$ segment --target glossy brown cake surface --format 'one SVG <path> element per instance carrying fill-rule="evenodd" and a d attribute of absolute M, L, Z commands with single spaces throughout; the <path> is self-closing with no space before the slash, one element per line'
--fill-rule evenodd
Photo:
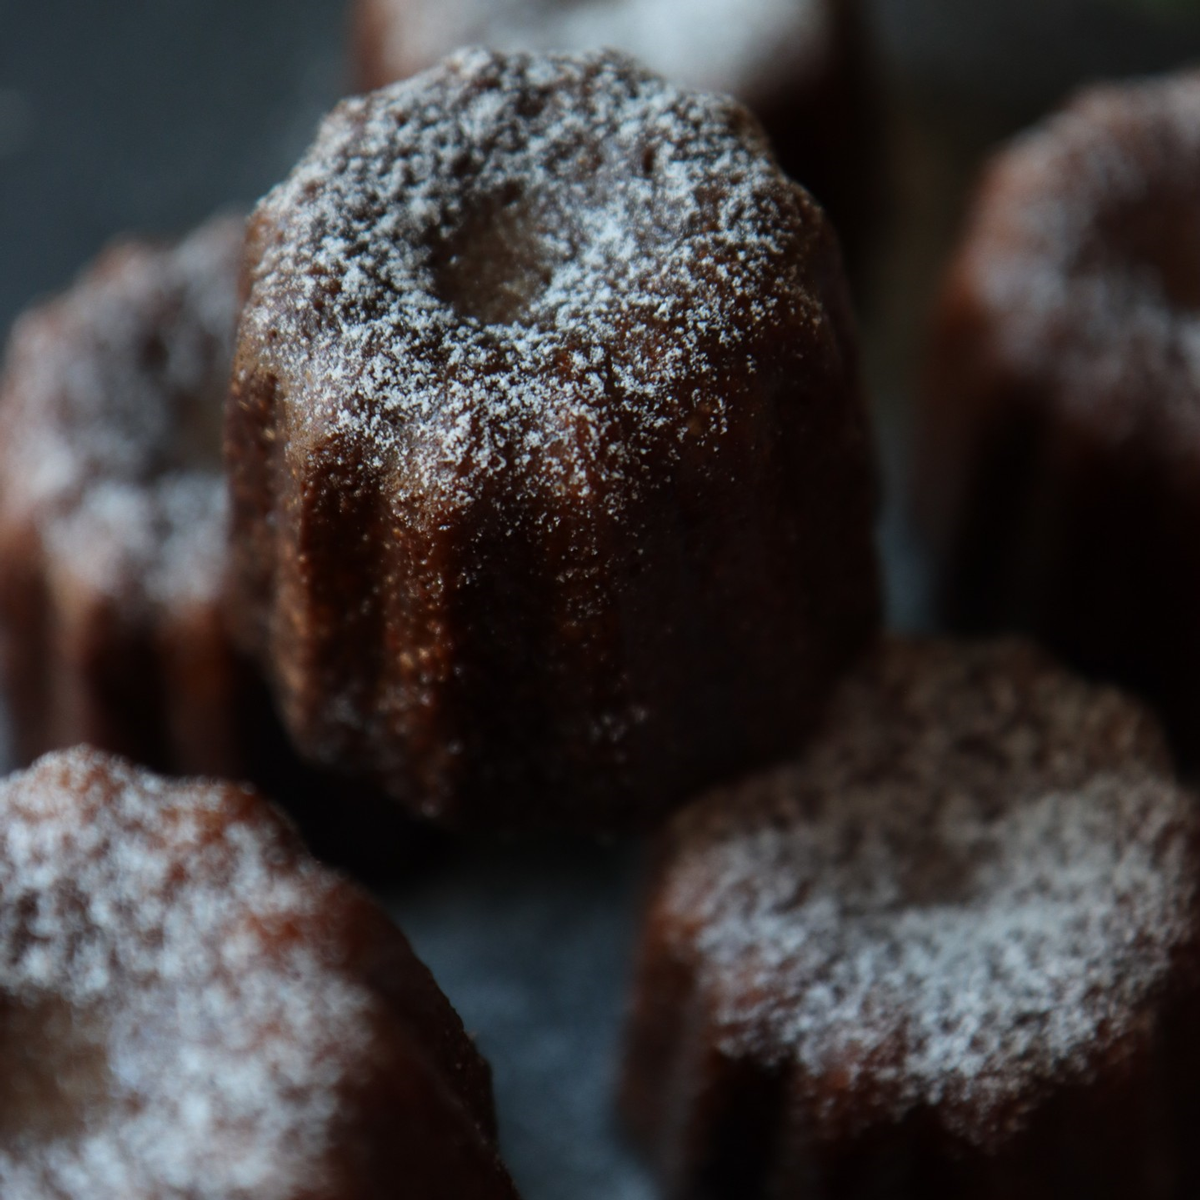
<path fill-rule="evenodd" d="M 937 311 L 921 414 L 921 456 L 917 469 L 920 514 L 937 556 L 941 605 L 948 620 L 963 630 L 1022 628 L 1033 632 L 1085 669 L 1135 687 L 1158 704 L 1180 754 L 1194 763 L 1200 742 L 1200 425 L 1200 74 L 1186 74 L 1093 89 L 995 156 L 985 173 Z"/>
<path fill-rule="evenodd" d="M 1200 964 L 1196 800 L 1173 784 L 1161 735 L 1147 713 L 1115 692 L 1084 684 L 1018 641 L 967 646 L 894 641 L 842 686 L 816 740 L 795 764 L 708 796 L 675 817 L 666 833 L 648 909 L 625 1080 L 626 1110 L 634 1130 L 660 1161 L 671 1195 L 683 1197 L 831 1197 L 1188 1196 L 1198 1180 L 1190 1130 L 1197 1112 L 1195 1011 Z"/>
<path fill-rule="evenodd" d="M 424 70 L 460 46 L 478 44 L 503 50 L 586 51 L 611 47 L 625 52 L 677 84 L 735 95 L 759 117 L 785 170 L 811 190 L 827 208 L 857 267 L 881 210 L 885 188 L 880 117 L 858 0 L 594 0 L 590 4 L 543 0 L 358 0 L 355 10 L 355 45 L 360 86 L 373 89 Z"/>
<path fill-rule="evenodd" d="M 707 782 L 789 750 L 838 671 L 875 629 L 879 597 L 871 533 L 875 489 L 851 324 L 835 241 L 815 204 L 774 167 L 752 118 L 732 102 L 680 91 L 619 56 L 508 56 L 469 50 L 416 79 L 338 106 L 291 177 L 264 200 L 250 222 L 248 286 L 227 420 L 240 636 L 271 672 L 284 717 L 300 750 L 319 762 L 371 775 L 407 806 L 459 824 L 612 827 L 642 822 Z"/>
<path fill-rule="evenodd" d="M 53 754 L 0 785 L 0 1035 L 5 1065 L 0 1091 L 0 1188 L 6 1196 L 86 1197 L 91 1200 L 186 1196 L 204 1200 L 381 1200 L 398 1195 L 453 1200 L 516 1195 L 496 1157 L 489 1073 L 433 979 L 377 904 L 308 857 L 286 823 L 253 792 L 231 786 L 163 780 L 96 751 L 79 749 Z"/>
<path fill-rule="evenodd" d="M 19 758 L 27 762 L 45 750 L 87 740 L 171 770 L 222 773 L 244 768 L 237 723 L 244 676 L 221 622 L 220 599 L 225 570 L 227 506 L 220 457 L 221 414 L 232 356 L 243 220 L 221 217 L 173 246 L 130 240 L 112 246 L 66 293 L 21 317 L 11 336 L 0 391 L 0 665 Z"/>

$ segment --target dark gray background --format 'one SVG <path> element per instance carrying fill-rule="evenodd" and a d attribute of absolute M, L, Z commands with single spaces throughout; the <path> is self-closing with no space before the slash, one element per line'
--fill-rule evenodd
<path fill-rule="evenodd" d="M 31 300 L 63 285 L 108 238 L 121 231 L 181 232 L 225 203 L 249 203 L 287 170 L 307 142 L 317 119 L 345 87 L 343 7 L 339 0 L 0 0 L 0 328 Z M 385 889 L 397 915 L 494 1062 L 505 1151 L 527 1200 L 649 1197 L 652 1187 L 617 1137 L 610 1108 L 637 893 L 638 846 L 469 845 Z M 1200 52 L 1200 21 L 1195 3 L 1122 4 L 1102 0 L 870 0 L 888 88 L 888 116 L 895 152 L 893 225 L 869 291 L 866 338 L 890 496 L 882 528 L 893 622 L 920 625 L 924 615 L 922 574 L 901 520 L 906 395 L 930 291 L 978 157 L 991 142 L 1032 118 L 1085 79 L 1176 65 Z"/>
<path fill-rule="evenodd" d="M 316 120 L 344 88 L 344 5 L 337 0 L 0 0 L 0 326 L 32 298 L 62 284 L 109 236 L 128 229 L 181 230 L 229 200 L 251 201 L 284 173 L 306 143 Z M 1173 64 L 1200 50 L 1200 25 L 1186 14 L 1196 0 L 1144 0 L 1141 9 L 1184 13 L 1174 19 L 1139 16 L 1137 4 L 1082 0 L 868 0 L 881 49 L 896 91 L 907 100 L 939 98 L 942 121 L 962 120 L 988 137 L 1035 115 L 1082 78 Z"/>

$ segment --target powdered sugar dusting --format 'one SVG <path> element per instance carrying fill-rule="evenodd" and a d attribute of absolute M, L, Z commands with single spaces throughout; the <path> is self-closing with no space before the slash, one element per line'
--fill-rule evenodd
<path fill-rule="evenodd" d="M 117 594 L 129 586 L 145 599 L 166 600 L 183 594 L 202 599 L 217 593 L 226 527 L 226 498 L 220 470 L 220 421 L 232 355 L 243 222 L 220 217 L 170 249 L 132 241 L 115 246 L 64 296 L 31 312 L 14 328 L 0 400 L 0 515 L 8 526 L 34 525 L 50 555 L 66 556 L 62 566 Z"/>
<path fill-rule="evenodd" d="M 469 504 L 484 477 L 501 473 L 534 489 L 552 483 L 564 500 L 617 503 L 641 472 L 660 468 L 675 441 L 719 429 L 733 389 L 726 360 L 754 374 L 757 328 L 782 322 L 819 328 L 822 310 L 803 282 L 805 251 L 820 222 L 803 194 L 780 175 L 742 111 L 726 101 L 679 91 L 617 56 L 507 56 L 464 50 L 420 78 L 339 105 L 293 176 L 268 196 L 254 217 L 261 247 L 240 339 L 249 366 L 277 374 L 295 404 L 288 436 L 315 445 L 346 438 L 367 469 L 384 477 L 392 494 L 437 492 Z"/>
<path fill-rule="evenodd" d="M 342 883 L 296 851 L 266 807 L 228 787 L 169 783 L 89 751 L 58 754 L 0 786 L 0 1040 L 5 1041 L 6 1079 L 0 1086 L 0 1110 L 24 1132 L 0 1145 L 0 1191 L 5 1197 L 185 1195 L 205 1200 L 326 1194 L 323 1159 L 344 1101 L 339 1090 L 369 1063 L 380 1001 L 343 969 L 316 938 L 299 934 L 336 910 Z M 32 1080 L 13 1071 L 13 1039 L 50 1028 L 64 1009 L 65 1044 L 38 1047 Z M 24 1088 L 61 1109 L 48 1137 L 37 1112 L 17 1110 Z"/>
<path fill-rule="evenodd" d="M 825 0 L 580 0 L 565 4 L 544 0 L 378 0 L 384 17 L 383 61 L 397 65 L 397 75 L 408 73 L 413 64 L 428 65 L 460 45 L 478 43 L 505 50 L 592 50 L 610 47 L 626 52 L 673 81 L 708 90 L 742 94 L 759 86 L 761 80 L 790 72 L 792 84 L 822 61 L 831 31 L 831 15 Z"/>
<path fill-rule="evenodd" d="M 1168 410 L 1192 424 L 1200 419 L 1200 218 L 1194 201 L 1200 184 L 1200 73 L 1191 72 L 1158 80 L 1092 89 L 998 155 L 987 172 L 957 272 L 988 312 L 999 314 L 994 326 L 1003 369 L 1011 375 L 1061 380 L 1061 402 L 1102 416 L 1105 435 L 1119 442 L 1147 408 Z"/>
<path fill-rule="evenodd" d="M 800 763 L 695 807 L 676 824 L 679 851 L 668 868 L 663 910 L 695 934 L 705 983 L 734 1052 L 745 1038 L 797 1063 L 803 1077 L 797 1086 L 817 1108 L 843 1102 L 848 1087 L 858 1113 L 935 1105 L 950 1126 L 978 1142 L 996 1136 L 1057 1080 L 1083 1078 L 1110 1046 L 1139 1025 L 1144 1005 L 1164 988 L 1181 949 L 1196 945 L 1196 801 L 1169 782 L 1158 738 L 1146 717 L 1114 693 L 1089 689 L 1010 644 L 972 649 L 896 645 L 843 689 L 823 736 Z"/>

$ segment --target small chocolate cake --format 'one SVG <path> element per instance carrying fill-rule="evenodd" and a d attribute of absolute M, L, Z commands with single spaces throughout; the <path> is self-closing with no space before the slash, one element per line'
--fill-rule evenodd
<path fill-rule="evenodd" d="M 197 1200 L 379 1200 L 400 1195 L 429 1200 L 515 1200 L 515 1191 L 496 1155 L 489 1071 L 426 968 L 377 904 L 308 857 L 285 822 L 256 794 L 234 786 L 165 781 L 94 750 L 54 753 L 0 787 L 0 1195 L 78 1200 L 185 1197 Z"/>
<path fill-rule="evenodd" d="M 842 686 L 817 737 L 796 763 L 708 796 L 675 817 L 666 834 L 649 902 L 625 1076 L 625 1107 L 632 1127 L 658 1160 L 671 1197 L 740 1200 L 798 1196 L 938 1200 L 1193 1197 L 1200 1186 L 1200 1043 L 1194 1017 L 1200 1003 L 1200 821 L 1195 798 L 1172 783 L 1162 738 L 1148 714 L 1115 692 L 1081 683 L 1017 641 L 972 647 L 895 641 Z"/>
<path fill-rule="evenodd" d="M 644 823 L 713 781 L 777 758 L 794 747 L 840 671 L 877 629 L 879 603 L 872 526 L 876 488 L 845 283 L 832 231 L 811 199 L 776 168 L 753 118 L 733 101 L 679 90 L 616 54 L 544 57 L 467 51 L 415 79 L 339 105 L 292 176 L 265 198 L 250 221 L 247 284 L 226 427 L 240 639 L 267 669 L 295 745 L 317 763 L 370 776 L 410 809 L 460 826 L 614 828 Z"/>
<path fill-rule="evenodd" d="M 0 672 L 18 759 L 27 763 L 45 751 L 85 741 L 173 772 L 240 774 L 246 767 L 245 722 L 250 673 L 227 637 L 221 609 L 226 564 L 227 504 L 221 466 L 221 416 L 232 357 L 244 221 L 223 217 L 172 246 L 129 240 L 111 247 L 65 294 L 23 315 L 12 334 L 0 388 Z"/>

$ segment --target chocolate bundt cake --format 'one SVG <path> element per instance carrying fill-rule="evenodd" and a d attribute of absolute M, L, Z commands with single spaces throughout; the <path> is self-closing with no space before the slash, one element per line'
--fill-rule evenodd
<path fill-rule="evenodd" d="M 794 1196 L 939 1200 L 1192 1197 L 1200 1186 L 1194 1122 L 1200 1109 L 1200 1042 L 1193 1019 L 1200 999 L 1200 845 L 1196 799 L 1172 783 L 1162 737 L 1144 710 L 1112 691 L 1083 684 L 1017 641 L 968 646 L 895 641 L 842 685 L 818 736 L 794 764 L 706 796 L 669 825 L 649 902 L 625 1077 L 625 1106 L 632 1127 L 659 1160 L 672 1197 L 749 1200 Z"/>
<path fill-rule="evenodd" d="M 227 505 L 220 458 L 221 415 L 232 356 L 244 221 L 221 217 L 172 247 L 131 240 L 113 246 L 64 295 L 22 316 L 12 334 L 0 390 L 0 678 L 14 726 L 15 751 L 25 763 L 48 749 L 85 740 L 168 770 L 224 774 L 244 769 L 240 730 L 246 667 L 239 663 L 222 624 L 220 601 L 226 558 Z"/>
<path fill-rule="evenodd" d="M 986 171 L 937 312 L 921 415 L 921 451 L 916 473 L 920 514 L 937 556 L 941 607 L 950 623 L 961 630 L 1020 628 L 1035 633 L 1076 665 L 1139 690 L 1158 704 L 1179 752 L 1194 764 L 1200 753 L 1200 220 L 1200 72 L 1092 90 L 997 155 Z"/>
<path fill-rule="evenodd" d="M 418 78 L 339 105 L 292 176 L 265 198 L 250 221 L 247 284 L 226 427 L 240 638 L 268 669 L 295 745 L 317 762 L 374 777 L 407 807 L 459 825 L 612 828 L 641 823 L 714 780 L 788 752 L 839 672 L 876 630 L 879 599 L 871 530 L 875 487 L 852 325 L 835 239 L 817 207 L 773 165 L 754 119 L 732 101 L 681 91 L 615 54 L 543 57 L 466 51 Z"/>
<path fill-rule="evenodd" d="M 610 47 L 624 51 L 677 84 L 735 95 L 759 117 L 785 171 L 809 188 L 827 209 L 860 274 L 864 250 L 883 207 L 884 182 L 882 124 L 859 0 L 603 0 L 565 4 L 555 0 L 356 0 L 355 39 L 359 83 L 370 90 L 424 70 L 461 45 L 480 44 L 504 50 L 587 51 Z"/>
<path fill-rule="evenodd" d="M 515 1192 L 496 1155 L 489 1072 L 436 983 L 377 904 L 307 857 L 287 825 L 256 795 L 239 787 L 162 780 L 93 750 L 55 753 L 0 785 L 0 1185 L 3 1196 L 98 1200 L 186 1196 L 201 1200 L 378 1200 L 399 1195 L 421 1200 L 514 1200 Z"/>

